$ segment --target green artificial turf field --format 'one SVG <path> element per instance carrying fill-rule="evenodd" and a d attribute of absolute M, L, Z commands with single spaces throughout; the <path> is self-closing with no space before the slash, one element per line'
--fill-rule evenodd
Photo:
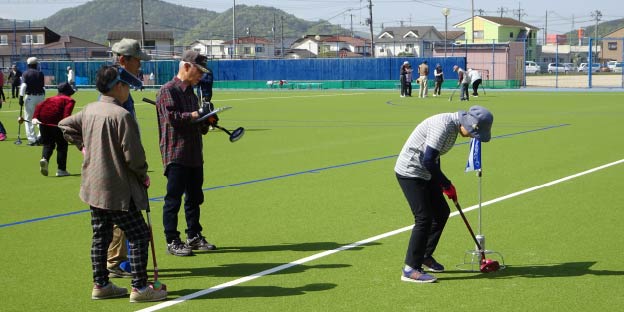
<path fill-rule="evenodd" d="M 248 130 L 241 140 L 232 144 L 222 131 L 210 132 L 204 139 L 205 202 L 202 206 L 203 234 L 220 249 L 190 257 L 176 257 L 166 254 L 161 219 L 165 182 L 158 145 L 155 107 L 138 101 L 143 97 L 155 98 L 154 92 L 133 92 L 153 185 L 149 188 L 161 281 L 168 285 L 170 300 L 182 297 L 183 302 L 138 304 L 130 304 L 127 298 L 91 301 L 90 216 L 78 195 L 82 154 L 70 145 L 67 170 L 74 175 L 62 178 L 40 176 L 38 165 L 42 148 L 13 144 L 16 138 L 18 107 L 16 100 L 0 109 L 0 119 L 9 132 L 7 140 L 0 143 L 0 311 L 129 311 L 153 307 L 165 311 L 613 311 L 624 306 L 624 272 L 622 236 L 624 163 L 614 163 L 624 158 L 620 134 L 624 115 L 621 92 L 490 92 L 469 102 L 448 101 L 449 90 L 440 98 L 400 98 L 397 91 L 346 91 L 316 92 L 298 91 L 230 92 L 215 90 L 214 104 L 234 107 L 221 115 L 220 125 L 231 130 L 241 125 Z M 502 253 L 507 268 L 493 274 L 461 271 L 456 267 L 474 245 L 460 217 L 452 214 L 435 255 L 448 271 L 436 274 L 438 283 L 421 285 L 399 281 L 412 217 L 393 172 L 396 156 L 416 124 L 432 114 L 466 109 L 475 103 L 489 108 L 495 117 L 491 142 L 483 144 L 483 188 L 482 229 L 488 249 Z M 474 173 L 463 173 L 468 154 L 468 139 L 459 137 L 455 148 L 442 157 L 442 168 L 457 188 L 460 201 L 475 231 L 478 227 L 478 211 L 469 209 L 478 203 L 478 179 Z M 78 103 L 75 112 L 98 96 L 94 91 L 80 90 L 75 96 Z M 130 287 L 130 279 L 112 279 L 118 286 Z M 323 253 L 387 233 L 382 237 L 327 253 Z M 208 294 L 184 301 L 187 297 L 214 287 Z M 573 175 L 608 164 L 612 165 L 577 177 Z M 56 172 L 55 153 L 50 164 L 50 173 Z M 179 231 L 186 227 L 180 217 Z"/>

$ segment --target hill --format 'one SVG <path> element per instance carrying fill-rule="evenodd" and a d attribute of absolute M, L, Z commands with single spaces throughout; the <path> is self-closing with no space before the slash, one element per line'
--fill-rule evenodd
<path fill-rule="evenodd" d="M 94 0 L 79 6 L 64 9 L 42 20 L 34 21 L 32 25 L 45 26 L 61 35 L 71 35 L 94 42 L 105 44 L 108 32 L 115 30 L 140 30 L 140 1 L 129 2 L 125 0 Z M 219 13 L 203 9 L 199 9 L 173 4 L 159 0 L 144 0 L 144 17 L 146 30 L 173 30 L 176 45 L 186 45 L 197 39 L 230 39 L 232 35 L 232 9 Z M 236 32 L 238 37 L 248 35 L 247 28 L 250 35 L 271 38 L 273 37 L 272 27 L 275 19 L 275 37 L 281 36 L 281 24 L 283 16 L 283 32 L 285 37 L 299 37 L 306 34 L 347 34 L 348 30 L 321 20 L 314 22 L 302 20 L 281 10 L 272 7 L 236 5 Z"/>
<path fill-rule="evenodd" d="M 598 24 L 598 31 L 597 33 L 598 37 L 605 37 L 610 33 L 614 31 L 624 27 L 624 18 L 619 19 L 603 22 Z M 569 40 L 570 44 L 578 44 L 578 35 L 576 30 L 566 33 Z M 592 26 L 585 27 L 584 34 L 585 37 L 594 37 L 595 33 L 596 26 L 594 25 Z"/>

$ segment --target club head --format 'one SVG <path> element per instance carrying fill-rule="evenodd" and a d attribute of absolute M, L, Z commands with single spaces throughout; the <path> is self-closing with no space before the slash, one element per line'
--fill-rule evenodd
<path fill-rule="evenodd" d="M 242 127 L 238 127 L 238 128 L 234 130 L 231 134 L 229 139 L 232 143 L 237 141 L 241 138 L 242 138 L 245 132 L 245 129 Z"/>
<path fill-rule="evenodd" d="M 13 143 L 16 145 L 21 145 L 22 143 L 21 139 L 18 137 L 18 139 Z"/>
<path fill-rule="evenodd" d="M 500 269 L 500 265 L 499 262 L 491 259 L 484 259 L 480 267 L 480 271 L 483 273 L 487 273 L 494 272 L 498 271 Z"/>

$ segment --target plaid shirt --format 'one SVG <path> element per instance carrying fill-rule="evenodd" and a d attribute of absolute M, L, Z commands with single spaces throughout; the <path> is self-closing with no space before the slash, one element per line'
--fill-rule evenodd
<path fill-rule="evenodd" d="M 160 148 L 164 167 L 166 168 L 169 164 L 174 163 L 189 167 L 199 167 L 203 165 L 202 144 L 202 134 L 209 132 L 207 123 L 193 124 L 191 113 L 199 109 L 198 100 L 193 91 L 193 88 L 176 77 L 174 78 L 161 87 L 156 102 L 159 125 Z"/>

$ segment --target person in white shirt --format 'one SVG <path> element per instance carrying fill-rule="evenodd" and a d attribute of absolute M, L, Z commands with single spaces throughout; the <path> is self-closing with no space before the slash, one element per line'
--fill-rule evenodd
<path fill-rule="evenodd" d="M 71 66 L 68 66 L 67 69 L 67 81 L 74 90 L 76 90 L 75 75 L 75 73 Z"/>
<path fill-rule="evenodd" d="M 468 69 L 468 74 L 472 83 L 473 92 L 472 94 L 474 97 L 478 97 L 478 88 L 479 86 L 482 82 L 482 78 L 481 74 L 478 70 L 472 69 Z"/>

